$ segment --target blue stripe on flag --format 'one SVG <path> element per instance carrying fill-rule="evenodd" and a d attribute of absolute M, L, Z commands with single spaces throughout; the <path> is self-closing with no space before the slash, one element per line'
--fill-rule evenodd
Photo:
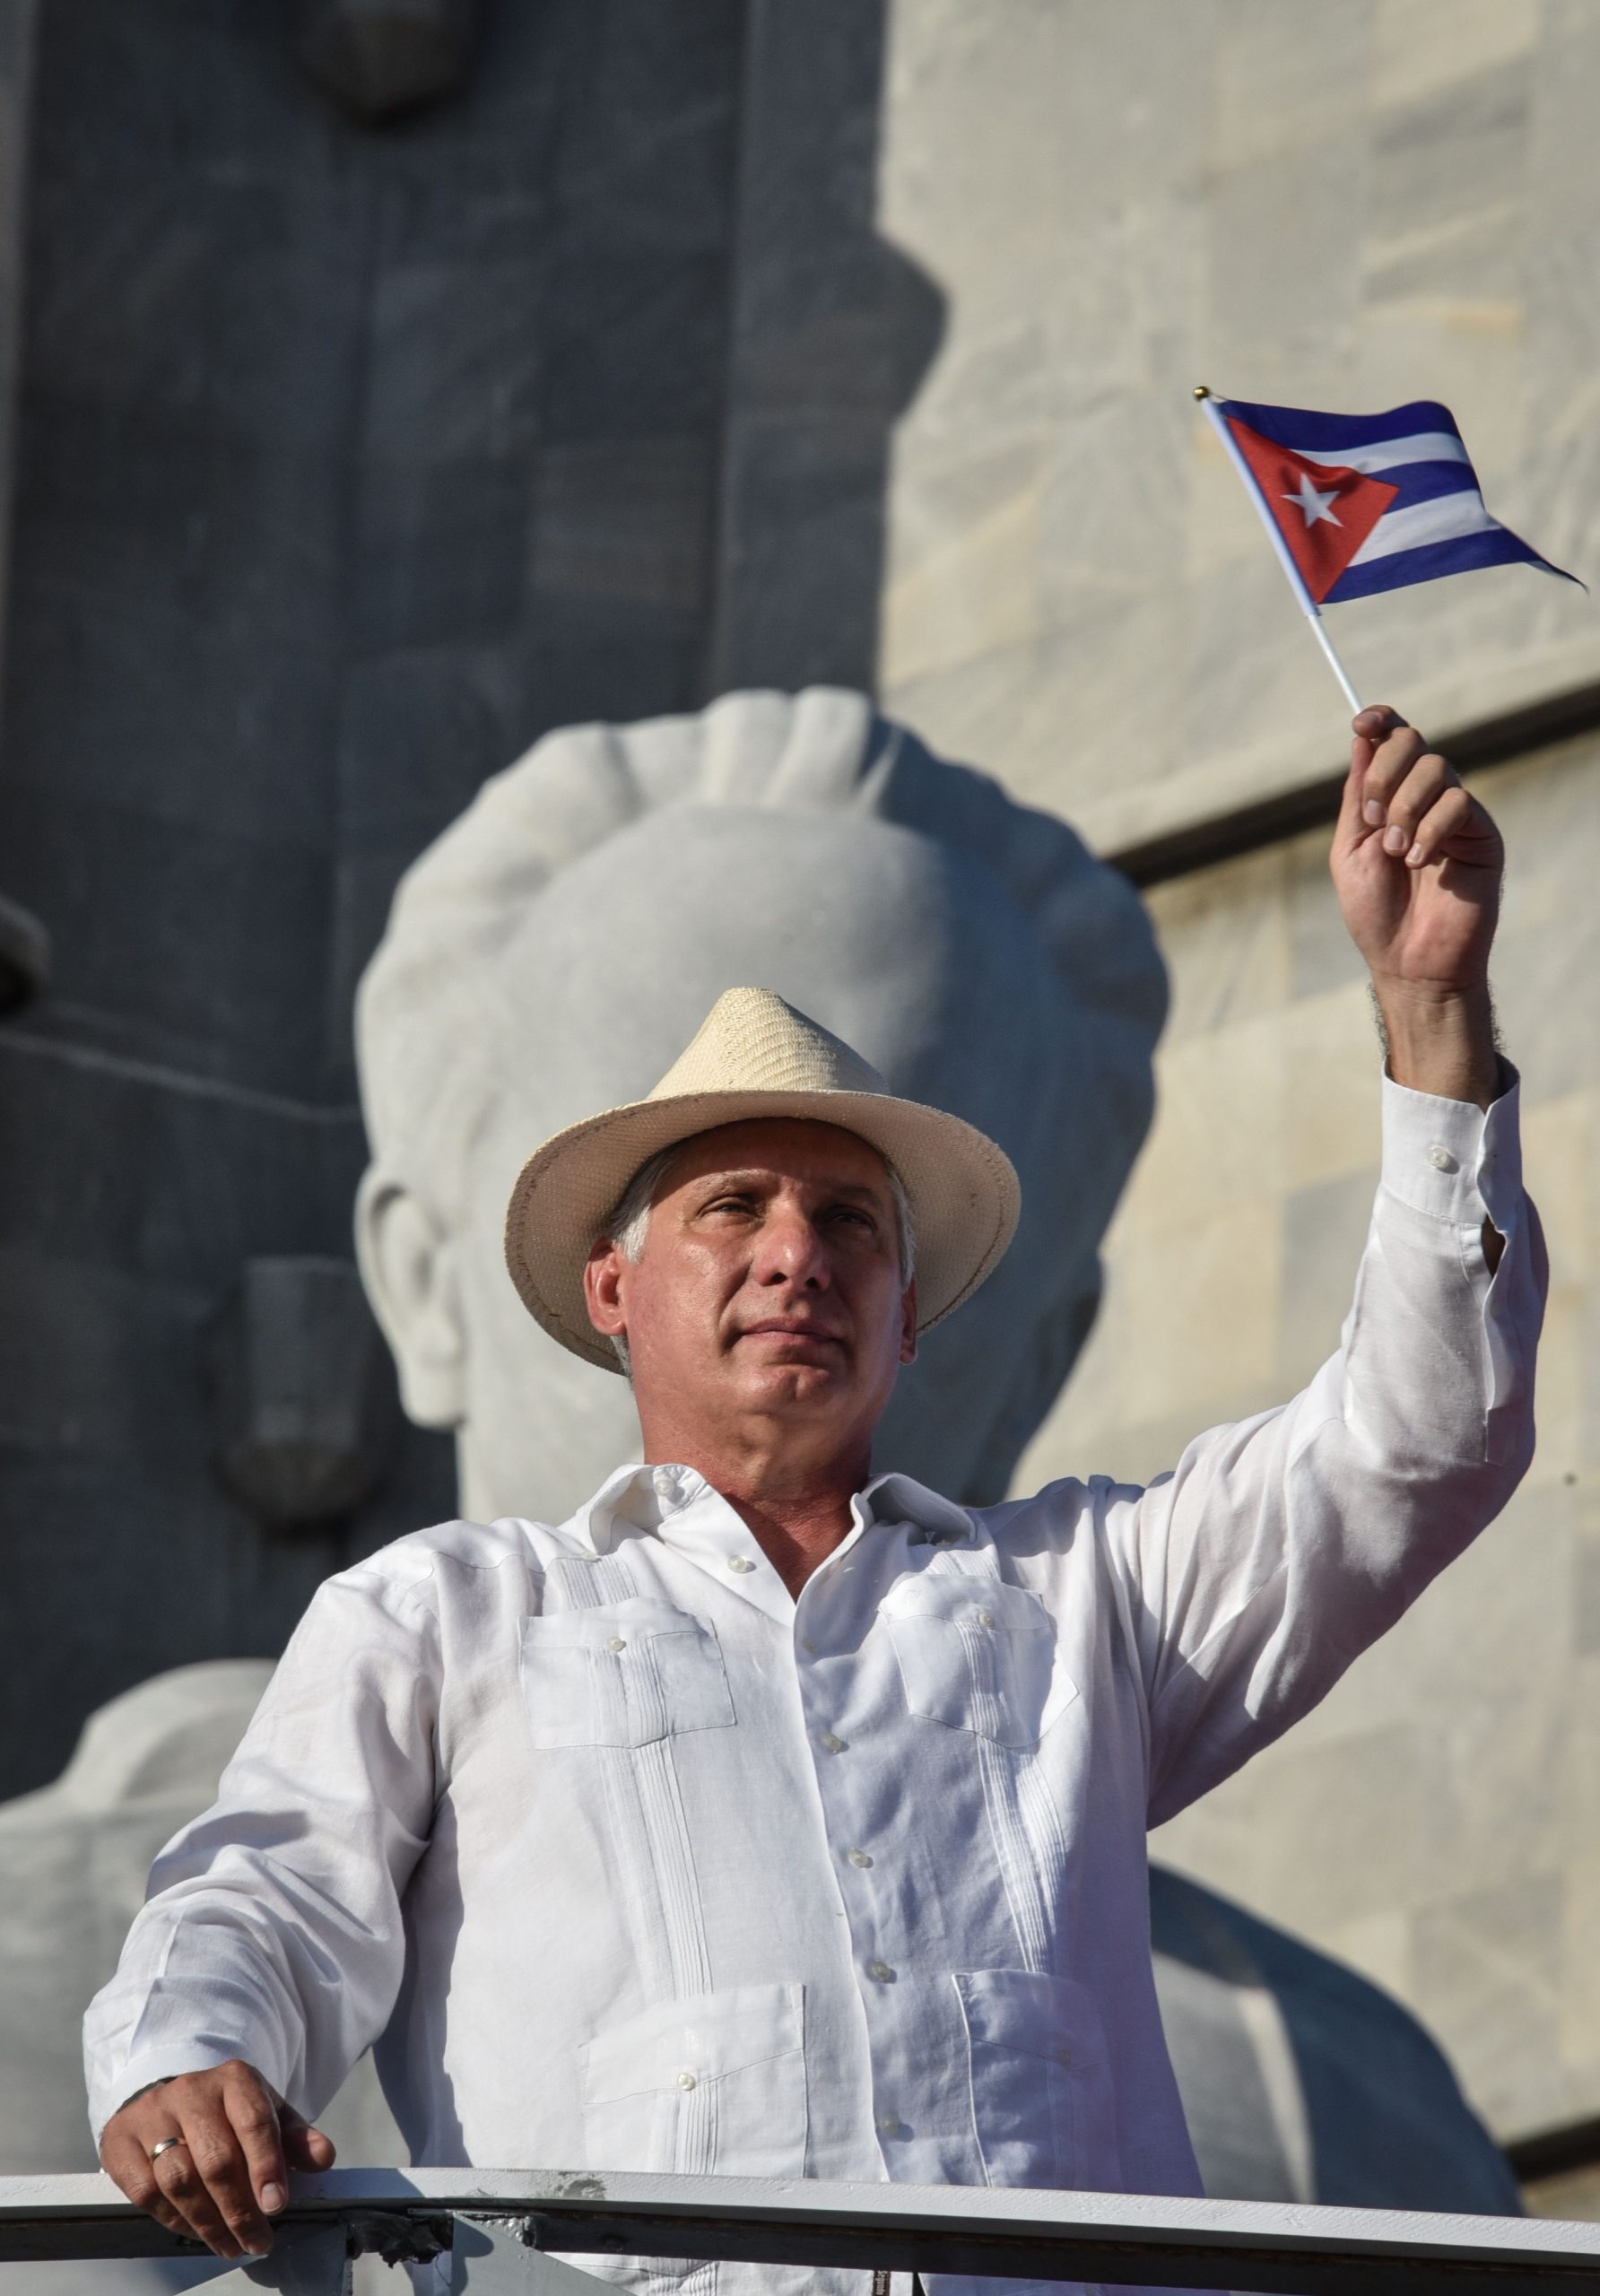
<path fill-rule="evenodd" d="M 1576 580 L 1548 561 L 1504 526 L 1493 525 L 1486 530 L 1352 564 L 1326 595 L 1324 603 L 1339 603 L 1460 572 L 1506 563 L 1528 563 L 1561 578 Z"/>
<path fill-rule="evenodd" d="M 1347 416 L 1226 399 L 1219 402 L 1222 413 L 1236 416 L 1266 439 L 1284 448 L 1326 451 L 1378 444 L 1393 437 L 1430 430 L 1441 430 L 1460 438 L 1459 429 L 1448 410 L 1437 402 L 1418 401 L 1371 416 Z"/>
<path fill-rule="evenodd" d="M 1458 492 L 1478 492 L 1478 485 L 1469 464 L 1455 462 L 1426 462 L 1388 467 L 1374 474 L 1378 483 L 1397 488 L 1397 498 L 1385 515 L 1411 504 Z"/>

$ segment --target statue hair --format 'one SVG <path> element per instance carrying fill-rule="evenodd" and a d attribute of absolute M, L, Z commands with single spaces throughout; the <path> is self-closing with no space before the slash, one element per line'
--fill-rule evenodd
<path fill-rule="evenodd" d="M 471 804 L 404 874 L 385 932 L 357 990 L 356 1039 L 362 1105 L 374 1163 L 421 1190 L 446 1216 L 462 1209 L 447 1193 L 462 1186 L 473 1147 L 503 1082 L 503 1047 L 515 1043 L 519 1022 L 501 962 L 544 889 L 562 869 L 648 812 L 689 806 L 872 816 L 958 848 L 982 865 L 1018 905 L 1088 1031 L 1106 1047 L 1091 1083 L 1105 1101 L 1109 1136 L 1143 1137 L 1152 1103 L 1148 1053 L 1165 1012 L 1165 978 L 1141 903 L 1126 880 L 1094 859 L 1065 823 L 1018 804 L 985 775 L 936 760 L 909 731 L 876 715 L 865 695 L 817 686 L 797 693 L 734 691 L 696 715 L 559 728 L 483 786 Z M 448 1083 L 441 1089 L 439 1048 L 448 1047 Z"/>

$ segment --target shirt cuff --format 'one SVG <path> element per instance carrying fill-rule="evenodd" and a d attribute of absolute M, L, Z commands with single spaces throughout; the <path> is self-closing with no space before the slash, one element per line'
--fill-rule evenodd
<path fill-rule="evenodd" d="M 1509 1235 L 1522 1198 L 1518 1074 L 1503 1058 L 1500 1064 L 1500 1091 L 1488 1109 L 1402 1087 L 1385 1074 L 1382 1084 L 1382 1186 L 1399 1201 L 1439 1222 L 1477 1228 L 1486 1215 L 1500 1233 Z"/>

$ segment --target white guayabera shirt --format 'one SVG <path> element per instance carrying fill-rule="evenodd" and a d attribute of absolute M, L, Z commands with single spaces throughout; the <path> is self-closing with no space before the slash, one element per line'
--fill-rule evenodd
<path fill-rule="evenodd" d="M 1195 2193 L 1197 2177 L 1158 2017 L 1149 1946 L 1144 1830 L 1207 1790 L 1306 1711 L 1500 1507 L 1528 1459 L 1543 1254 L 1521 1186 L 1514 1088 L 1488 1112 L 1385 1084 L 1384 1172 L 1342 1349 L 1289 1406 L 1201 1436 L 1149 1490 L 1065 1479 L 1025 1500 L 967 1510 L 892 1473 L 861 1492 L 849 1535 L 793 1600 L 734 1509 L 687 1467 L 622 1468 L 566 1524 L 456 1522 L 405 1538 L 320 1588 L 211 1809 L 162 1853 L 117 1972 L 90 2010 L 86 2042 L 94 2126 L 151 2080 L 241 2057 L 313 2116 L 369 2043 L 418 2161 Z M 791 2274 L 724 2266 L 726 2296 L 771 2288 Z M 1491 1281 L 1480 1239 L 1486 1208 L 1507 1243 Z M 643 2282 L 643 2266 L 583 2257 L 585 2268 Z"/>

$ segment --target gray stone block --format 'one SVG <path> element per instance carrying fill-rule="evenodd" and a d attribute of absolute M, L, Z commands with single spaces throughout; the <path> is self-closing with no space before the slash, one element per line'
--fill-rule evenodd
<path fill-rule="evenodd" d="M 1370 228 L 1374 242 L 1370 286 L 1376 297 L 1463 293 L 1474 298 L 1514 296 L 1521 283 L 1525 246 L 1517 224 L 1523 201 L 1530 133 L 1530 58 L 1499 59 L 1491 70 L 1449 80 L 1445 86 L 1381 113 L 1375 123 L 1370 184 Z"/>
<path fill-rule="evenodd" d="M 541 344 L 542 436 L 554 446 L 688 434 L 715 442 L 726 380 L 719 363 L 726 346 L 729 248 L 726 243 L 693 247 L 669 261 L 648 242 L 588 249 L 581 241 L 563 250 L 549 278 L 550 317 Z"/>
<path fill-rule="evenodd" d="M 552 446 L 539 458 L 534 489 L 535 509 L 531 576 L 537 598 L 601 599 L 624 611 L 640 607 L 697 631 L 705 609 L 708 572 L 705 509 L 715 478 L 704 439 L 692 435 Z"/>
<path fill-rule="evenodd" d="M 72 1013 L 92 1015 L 121 1052 L 262 1090 L 293 1094 L 315 1076 L 321 1052 L 319 988 L 327 950 L 327 877 L 326 859 L 302 844 L 271 837 L 232 834 L 203 818 L 168 819 L 129 804 L 107 803 L 75 810 L 37 785 L 12 792 L 7 846 L 22 875 L 41 890 L 43 913 L 57 951 L 56 996 Z M 47 1006 L 39 1023 L 54 1029 L 65 1023 Z"/>
<path fill-rule="evenodd" d="M 1365 969 L 1343 924 L 1327 866 L 1326 839 L 1318 835 L 1297 841 L 1284 855 L 1289 943 L 1290 992 L 1296 1000 L 1365 983 Z"/>
<path fill-rule="evenodd" d="M 1470 2019 L 1472 2078 L 1483 2108 L 1500 2126 L 1529 2126 L 1538 2109 L 1535 2100 L 1559 2082 L 1562 2061 L 1562 1926 L 1565 1891 L 1559 1873 L 1524 1873 L 1496 1889 L 1464 1893 L 1420 1911 L 1415 1918 L 1415 2003 L 1422 2015 L 1447 2017 L 1454 2026 Z M 1542 2057 L 1549 2069 L 1540 2075 L 1533 2069 Z M 1560 2118 L 1575 2118 L 1567 2100 Z"/>

